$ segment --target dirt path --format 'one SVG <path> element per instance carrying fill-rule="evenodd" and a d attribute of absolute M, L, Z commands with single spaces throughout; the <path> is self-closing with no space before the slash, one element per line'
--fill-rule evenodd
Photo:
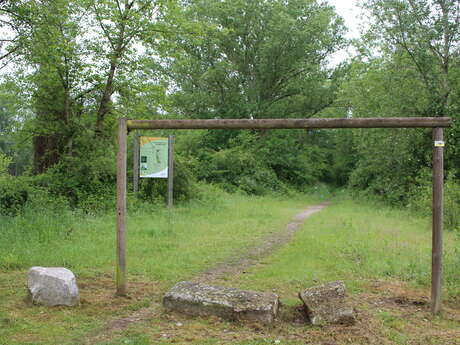
<path fill-rule="evenodd" d="M 291 221 L 282 231 L 274 233 L 264 239 L 263 243 L 251 248 L 245 253 L 219 264 L 197 276 L 190 280 L 194 281 L 208 283 L 218 280 L 224 277 L 242 272 L 250 266 L 255 264 L 263 258 L 271 254 L 277 249 L 290 241 L 294 234 L 298 231 L 300 226 L 307 218 L 323 209 L 330 204 L 326 202 L 321 204 L 312 206 L 298 214 Z"/>
<path fill-rule="evenodd" d="M 281 231 L 274 233 L 264 239 L 262 243 L 249 249 L 248 251 L 238 256 L 221 263 L 191 279 L 193 281 L 210 283 L 226 276 L 236 274 L 245 270 L 273 252 L 277 249 L 291 240 L 293 236 L 299 229 L 301 224 L 309 217 L 327 207 L 330 202 L 326 202 L 312 206 L 294 216 L 290 223 L 284 227 Z M 157 314 L 159 305 L 156 303 L 152 303 L 151 307 L 143 308 L 123 318 L 113 320 L 107 323 L 105 328 L 85 339 L 83 344 L 95 344 L 108 339 L 115 333 L 121 332 L 132 324 L 152 318 Z"/>

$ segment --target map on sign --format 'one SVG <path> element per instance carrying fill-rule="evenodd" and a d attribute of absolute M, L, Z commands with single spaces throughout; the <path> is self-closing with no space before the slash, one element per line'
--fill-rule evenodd
<path fill-rule="evenodd" d="M 141 178 L 168 178 L 168 138 L 156 137 L 146 137 L 142 136 L 139 138 L 140 142 L 140 163 L 139 170 Z"/>

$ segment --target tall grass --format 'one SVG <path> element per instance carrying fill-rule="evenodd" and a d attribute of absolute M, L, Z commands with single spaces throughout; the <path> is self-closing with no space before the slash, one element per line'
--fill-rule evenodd
<path fill-rule="evenodd" d="M 235 194 L 231 195 L 215 190 L 208 192 L 205 198 L 168 210 L 162 205 L 138 203 L 130 207 L 127 229 L 127 250 L 128 272 L 155 280 L 172 281 L 185 278 L 219 261 L 243 251 L 248 247 L 259 241 L 270 232 L 280 230 L 296 212 L 317 201 L 317 197 L 309 197 L 300 195 L 255 197 Z M 81 275 L 91 275 L 97 272 L 113 272 L 115 257 L 115 213 L 96 215 L 89 215 L 64 208 L 57 210 L 36 207 L 25 210 L 19 217 L 2 217 L 0 225 L 0 270 L 25 269 L 33 265 L 52 266 L 66 266 Z"/>
<path fill-rule="evenodd" d="M 360 279 L 400 279 L 428 288 L 431 274 L 431 219 L 411 215 L 406 211 L 367 202 L 363 203 L 339 197 L 326 209 L 307 220 L 292 242 L 264 261 L 265 265 L 242 281 L 246 287 L 263 288 L 298 283 L 305 287 L 329 280 L 344 279 L 354 289 L 361 288 Z M 168 210 L 162 205 L 131 202 L 128 220 L 128 273 L 169 284 L 180 279 L 185 279 L 258 243 L 270 233 L 282 229 L 295 213 L 325 197 L 299 195 L 254 197 L 236 194 L 230 195 L 217 190 L 211 190 L 198 200 Z M 80 275 L 113 272 L 115 257 L 115 214 L 90 215 L 57 206 L 53 208 L 30 207 L 17 217 L 2 217 L 0 221 L 0 270 L 23 270 L 35 265 L 68 267 Z M 454 232 L 446 232 L 444 258 L 444 284 L 451 296 L 460 296 L 460 236 Z"/>
<path fill-rule="evenodd" d="M 337 200 L 328 208 L 314 215 L 306 222 L 290 244 L 281 249 L 242 282 L 251 284 L 254 288 L 266 287 L 279 288 L 290 284 L 305 287 L 337 279 L 345 280 L 350 288 L 355 290 L 363 288 L 369 279 L 389 279 L 406 281 L 421 287 L 429 287 L 431 280 L 431 222 L 429 218 L 416 217 L 403 210 L 385 207 L 380 204 L 365 203 L 348 199 Z M 460 240 L 458 233 L 446 232 L 444 254 L 444 285 L 451 299 L 460 299 Z"/>

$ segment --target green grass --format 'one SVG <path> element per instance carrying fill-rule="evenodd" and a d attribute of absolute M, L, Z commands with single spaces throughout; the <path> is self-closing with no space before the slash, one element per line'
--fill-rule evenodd
<path fill-rule="evenodd" d="M 419 287 L 428 287 L 431 283 L 431 223 L 429 219 L 411 216 L 407 211 L 394 209 L 375 204 L 354 201 L 347 199 L 334 200 L 330 207 L 314 215 L 306 222 L 290 244 L 281 249 L 251 273 L 238 278 L 242 285 L 248 284 L 255 288 L 267 287 L 272 288 L 288 285 L 298 288 L 334 280 L 344 280 L 352 291 L 360 291 L 368 279 L 394 279 L 408 282 Z M 450 299 L 458 299 L 460 295 L 460 239 L 456 233 L 445 231 L 444 256 L 444 285 Z"/>
<path fill-rule="evenodd" d="M 17 218 L 3 218 L 0 224 L 0 344 L 17 345 L 79 344 L 104 328 L 110 320 L 120 319 L 150 305 L 154 313 L 148 320 L 136 323 L 118 333 L 96 340 L 93 344 L 242 344 L 350 344 L 460 344 L 456 340 L 460 322 L 458 303 L 460 280 L 460 242 L 455 233 L 445 232 L 445 289 L 451 308 L 445 317 L 430 318 L 429 306 L 398 306 L 386 301 L 396 293 L 385 286 L 381 290 L 371 287 L 374 281 L 388 281 L 412 288 L 421 296 L 428 296 L 431 264 L 431 224 L 429 219 L 415 217 L 402 210 L 397 210 L 370 203 L 362 203 L 339 197 L 326 209 L 310 217 L 295 235 L 292 241 L 241 274 L 223 279 L 222 284 L 249 289 L 278 292 L 285 307 L 283 313 L 289 317 L 268 328 L 207 318 L 192 318 L 165 314 L 161 307 L 161 297 L 167 288 L 179 280 L 186 279 L 257 244 L 272 232 L 282 230 L 294 215 L 309 205 L 321 201 L 318 197 L 296 195 L 288 197 L 255 197 L 222 194 L 212 200 L 187 204 L 170 211 L 158 206 L 150 208 L 145 205 L 131 210 L 128 220 L 128 248 L 129 298 L 114 297 L 115 215 L 86 216 L 68 211 L 32 210 Z M 352 328 L 316 328 L 287 321 L 298 303 L 297 293 L 300 289 L 337 279 L 345 280 L 352 299 L 363 322 Z M 25 280 L 27 269 L 33 265 L 69 267 L 76 273 L 83 303 L 75 308 L 48 308 L 30 305 L 26 300 Z M 375 338 L 382 342 L 368 342 Z M 383 303 L 376 307 L 375 300 Z M 184 326 L 176 327 L 178 321 Z"/>
<path fill-rule="evenodd" d="M 229 256 L 241 252 L 261 239 L 270 232 L 279 230 L 294 214 L 317 200 L 313 197 L 298 196 L 292 197 L 253 197 L 222 194 L 222 200 L 204 204 L 196 202 L 170 210 L 158 205 L 131 212 L 128 217 L 127 230 L 127 258 L 128 272 L 132 275 L 140 275 L 154 280 L 171 281 L 185 278 Z M 31 266 L 64 266 L 75 271 L 79 275 L 92 275 L 98 272 L 110 272 L 114 270 L 115 250 L 115 213 L 101 216 L 86 216 L 65 210 L 59 214 L 45 210 L 33 210 L 20 217 L 2 219 L 0 227 L 0 269 L 6 270 L 25 269 Z"/>
<path fill-rule="evenodd" d="M 130 299 L 114 299 L 115 233 L 115 214 L 87 216 L 64 209 L 58 211 L 32 209 L 20 216 L 12 218 L 4 217 L 0 223 L 0 344 L 77 344 L 79 338 L 102 326 L 109 319 L 122 317 L 152 303 L 152 295 L 157 303 L 165 289 L 179 280 L 185 279 L 258 243 L 269 233 L 281 229 L 295 214 L 311 204 L 318 202 L 319 198 L 305 195 L 255 197 L 221 194 L 213 200 L 191 203 L 168 210 L 161 206 L 142 205 L 139 209 L 131 209 L 128 220 L 127 262 Z M 35 266 L 65 266 L 76 274 L 83 302 L 77 309 L 33 307 L 25 302 L 26 292 L 25 283 L 28 267 Z"/>

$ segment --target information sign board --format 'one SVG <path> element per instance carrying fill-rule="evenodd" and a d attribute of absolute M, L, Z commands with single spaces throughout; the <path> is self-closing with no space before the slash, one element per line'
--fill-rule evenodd
<path fill-rule="evenodd" d="M 158 137 L 150 137 L 140 136 L 140 149 L 139 172 L 140 178 L 168 178 L 168 138 Z"/>

